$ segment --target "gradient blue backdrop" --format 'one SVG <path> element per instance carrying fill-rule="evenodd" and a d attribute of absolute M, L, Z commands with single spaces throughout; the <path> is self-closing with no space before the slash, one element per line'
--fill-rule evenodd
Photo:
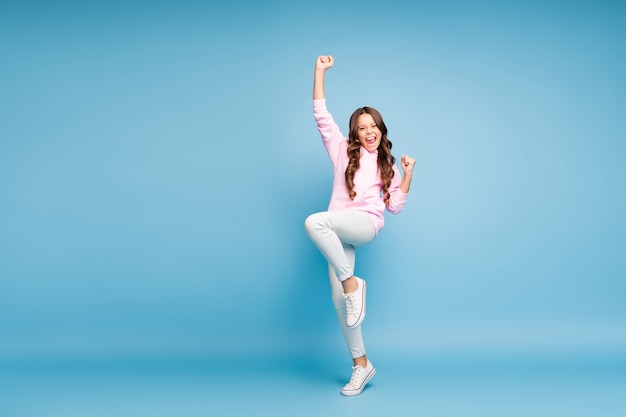
<path fill-rule="evenodd" d="M 383 2 L 93 2 L 5 3 L 0 14 L 0 186 L 2 190 L 0 248 L 0 356 L 8 358 L 28 356 L 181 354 L 220 355 L 330 352 L 346 356 L 330 300 L 324 260 L 304 234 L 302 223 L 308 214 L 327 208 L 332 172 L 311 114 L 312 71 L 317 54 L 333 54 L 337 62 L 327 75 L 328 106 L 345 131 L 349 115 L 357 106 L 375 105 L 385 117 L 396 155 L 409 154 L 418 159 L 409 202 L 401 215 L 391 217 L 376 241 L 358 253 L 357 272 L 370 283 L 369 316 L 364 328 L 370 349 L 381 357 L 385 352 L 529 350 L 623 352 L 626 347 L 625 221 L 626 8 L 619 2 Z"/>

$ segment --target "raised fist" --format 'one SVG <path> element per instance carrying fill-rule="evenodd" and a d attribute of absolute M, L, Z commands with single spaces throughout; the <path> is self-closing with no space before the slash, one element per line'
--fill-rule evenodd
<path fill-rule="evenodd" d="M 401 159 L 401 166 L 403 170 L 405 175 L 412 175 L 412 174 L 416 160 L 415 159 L 410 157 L 410 156 L 403 155 Z"/>
<path fill-rule="evenodd" d="M 316 70 L 326 71 L 328 69 L 333 66 L 334 62 L 334 58 L 330 55 L 324 56 L 320 55 L 319 57 L 318 55 L 316 62 L 316 67 L 315 65 Z"/>

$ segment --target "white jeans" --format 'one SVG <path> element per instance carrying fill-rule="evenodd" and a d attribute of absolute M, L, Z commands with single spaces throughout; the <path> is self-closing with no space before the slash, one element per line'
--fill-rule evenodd
<path fill-rule="evenodd" d="M 350 329 L 346 323 L 347 314 L 343 289 L 341 282 L 354 274 L 356 248 L 372 241 L 376 236 L 376 231 L 371 221 L 366 213 L 354 210 L 347 211 L 329 211 L 312 214 L 305 221 L 305 229 L 308 235 L 329 263 L 329 276 L 333 301 L 344 337 L 352 358 L 363 357 L 366 353 L 362 336 L 361 325 Z"/>

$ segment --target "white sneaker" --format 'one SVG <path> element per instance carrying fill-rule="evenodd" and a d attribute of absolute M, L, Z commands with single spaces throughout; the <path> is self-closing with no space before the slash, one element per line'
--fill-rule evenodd
<path fill-rule="evenodd" d="M 369 359 L 365 368 L 359 365 L 352 367 L 353 371 L 352 376 L 349 382 L 345 385 L 341 391 L 341 394 L 345 396 L 350 396 L 359 395 L 363 390 L 365 386 L 371 378 L 375 375 L 376 371 Z"/>
<path fill-rule="evenodd" d="M 349 328 L 352 328 L 360 325 L 365 317 L 366 311 L 366 283 L 362 278 L 355 277 L 358 284 L 357 290 L 348 294 L 343 294 L 346 300 L 347 318 L 346 323 Z"/>

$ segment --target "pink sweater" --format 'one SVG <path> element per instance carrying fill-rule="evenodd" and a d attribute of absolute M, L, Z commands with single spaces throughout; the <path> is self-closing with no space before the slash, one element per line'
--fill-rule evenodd
<path fill-rule="evenodd" d="M 334 177 L 332 193 L 328 209 L 329 211 L 346 210 L 357 210 L 367 212 L 375 228 L 377 233 L 384 227 L 384 213 L 385 207 L 391 214 L 397 214 L 404 208 L 408 195 L 400 190 L 401 177 L 398 169 L 394 164 L 393 169 L 395 173 L 389 188 L 390 196 L 389 202 L 386 208 L 382 194 L 382 181 L 379 176 L 377 163 L 378 151 L 370 152 L 361 147 L 360 167 L 356 172 L 354 178 L 354 190 L 356 194 L 354 201 L 350 199 L 345 179 L 345 173 L 349 160 L 347 153 L 348 141 L 342 134 L 338 126 L 327 109 L 325 99 L 315 99 L 313 103 L 314 116 L 325 147 L 332 163 L 334 170 Z"/>

